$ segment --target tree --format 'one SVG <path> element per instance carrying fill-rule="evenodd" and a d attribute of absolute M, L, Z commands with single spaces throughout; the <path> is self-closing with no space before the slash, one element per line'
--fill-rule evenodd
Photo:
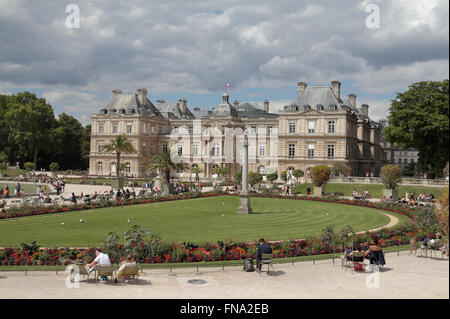
<path fill-rule="evenodd" d="M 297 182 L 298 184 L 298 180 L 299 178 L 304 176 L 304 172 L 303 171 L 299 169 L 295 169 L 292 173 L 293 176 L 297 178 Z"/>
<path fill-rule="evenodd" d="M 441 174 L 443 168 L 449 160 L 449 80 L 447 79 L 441 82 L 427 81 L 413 83 L 406 92 L 397 94 L 396 98 L 392 101 L 388 118 L 389 125 L 383 130 L 386 140 L 389 142 L 405 148 L 412 147 L 419 151 L 419 157 L 418 164 L 420 170 L 436 176 Z"/>
<path fill-rule="evenodd" d="M 123 135 L 118 135 L 115 139 L 111 141 L 112 142 L 103 146 L 102 152 L 107 153 L 116 153 L 116 171 L 117 187 L 120 188 L 120 160 L 121 154 L 128 154 L 137 153 L 134 147 L 127 137 Z"/>
<path fill-rule="evenodd" d="M 220 177 L 223 177 L 227 175 L 229 173 L 229 169 L 227 167 L 223 166 L 219 166 L 214 168 L 210 171 L 214 174 L 216 174 Z"/>
<path fill-rule="evenodd" d="M 402 169 L 399 167 L 395 165 L 386 165 L 381 168 L 381 174 L 382 181 L 388 189 L 396 189 L 399 182 L 400 183 L 401 181 L 402 173 Z"/>
<path fill-rule="evenodd" d="M 4 175 L 4 171 L 7 170 L 7 164 L 5 163 L 0 162 L 0 172 L 2 176 Z"/>
<path fill-rule="evenodd" d="M 34 168 L 35 170 L 35 167 L 34 163 L 30 162 L 26 162 L 25 164 L 24 162 L 24 169 L 28 171 L 29 172 L 33 170 Z"/>
<path fill-rule="evenodd" d="M 238 184 L 242 183 L 242 172 L 239 171 L 235 173 L 233 177 L 234 180 L 236 184 Z"/>
<path fill-rule="evenodd" d="M 266 175 L 267 180 L 271 183 L 274 183 L 272 182 L 278 179 L 278 175 L 277 172 L 273 172 L 275 173 L 270 173 Z"/>
<path fill-rule="evenodd" d="M 311 178 L 315 186 L 320 187 L 328 182 L 331 174 L 331 168 L 325 165 L 320 165 L 312 168 L 311 174 Z"/>
<path fill-rule="evenodd" d="M 55 162 L 52 162 L 49 166 L 50 171 L 54 171 L 52 172 L 58 171 L 60 170 L 60 166 L 59 163 Z"/>
<path fill-rule="evenodd" d="M 2 151 L 4 152 L 0 152 L 0 163 L 7 163 L 8 161 L 8 154 L 7 156 L 6 152 Z"/>
<path fill-rule="evenodd" d="M 351 172 L 351 167 L 348 166 L 343 164 L 335 164 L 331 169 L 332 174 L 335 176 L 349 176 Z"/>
<path fill-rule="evenodd" d="M 260 173 L 256 172 L 249 172 L 248 177 L 248 181 L 251 186 L 255 185 L 257 183 L 262 181 L 263 179 L 262 175 Z"/>
<path fill-rule="evenodd" d="M 89 167 L 90 144 L 91 138 L 91 125 L 89 124 L 84 127 L 82 131 L 80 143 L 80 148 L 81 148 L 80 152 L 81 156 L 81 168 L 85 169 Z"/>
<path fill-rule="evenodd" d="M 204 171 L 198 167 L 192 167 L 190 170 L 190 171 L 192 174 L 196 174 L 196 177 L 197 175 Z"/>
<path fill-rule="evenodd" d="M 436 218 L 444 233 L 447 237 L 449 234 L 449 188 L 447 187 L 442 193 L 440 197 L 438 198 L 438 202 L 436 206 L 435 207 L 435 212 Z"/>
<path fill-rule="evenodd" d="M 287 170 L 285 170 L 280 173 L 280 178 L 284 181 L 286 182 L 287 180 Z"/>
<path fill-rule="evenodd" d="M 35 169 L 37 167 L 38 155 L 42 152 L 51 149 L 54 144 L 52 138 L 51 132 L 57 126 L 52 107 L 42 98 L 37 98 L 35 94 L 25 92 L 12 96 L 5 117 L 7 124 L 8 136 L 8 143 L 14 146 L 19 157 L 26 158 L 32 157 Z"/>
<path fill-rule="evenodd" d="M 81 143 L 84 129 L 80 122 L 75 118 L 64 113 L 59 115 L 57 122 L 57 126 L 54 130 L 53 133 L 55 141 L 55 145 L 54 154 L 56 154 L 58 161 L 63 169 L 76 169 L 83 166 L 83 160 L 81 152 Z"/>
<path fill-rule="evenodd" d="M 412 177 L 416 175 L 416 163 L 412 162 L 407 165 L 408 166 L 404 169 L 403 174 L 405 176 Z"/>
<path fill-rule="evenodd" d="M 170 150 L 169 150 L 161 155 L 157 155 L 152 157 L 147 167 L 148 172 L 159 172 L 163 173 L 166 181 L 168 184 L 170 181 L 170 173 L 172 170 L 181 171 L 188 171 L 189 169 L 188 165 L 182 161 L 178 162 L 179 161 L 173 161 Z"/>

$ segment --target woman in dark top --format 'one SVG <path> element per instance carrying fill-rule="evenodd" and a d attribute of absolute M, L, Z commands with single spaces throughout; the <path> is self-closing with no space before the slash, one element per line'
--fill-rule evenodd
<path fill-rule="evenodd" d="M 365 253 L 365 256 L 369 256 L 370 264 L 384 265 L 385 263 L 384 256 L 382 252 L 382 248 L 378 246 L 378 240 L 379 239 L 375 238 L 372 241 L 372 243 L 369 248 Z"/>

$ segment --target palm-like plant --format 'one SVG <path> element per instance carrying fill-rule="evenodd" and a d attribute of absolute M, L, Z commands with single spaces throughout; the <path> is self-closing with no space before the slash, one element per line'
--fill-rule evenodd
<path fill-rule="evenodd" d="M 133 145 L 126 136 L 122 135 L 118 135 L 115 139 L 111 141 L 111 143 L 104 145 L 102 149 L 102 153 L 116 153 L 117 162 L 116 165 L 116 169 L 117 187 L 120 188 L 120 169 L 121 167 L 120 162 L 120 158 L 121 154 L 128 154 L 137 153 L 137 152 Z"/>
<path fill-rule="evenodd" d="M 164 173 L 165 179 L 168 184 L 170 181 L 170 174 L 171 170 L 182 171 L 188 171 L 189 169 L 188 164 L 181 161 L 177 163 L 177 162 L 172 161 L 171 154 L 170 150 L 160 155 L 153 156 L 147 166 L 147 172 L 160 172 Z"/>

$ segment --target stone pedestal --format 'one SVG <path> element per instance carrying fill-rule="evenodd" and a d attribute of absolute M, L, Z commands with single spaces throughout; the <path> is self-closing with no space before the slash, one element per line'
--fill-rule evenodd
<path fill-rule="evenodd" d="M 239 209 L 238 207 L 237 213 L 242 214 L 251 214 L 252 212 L 251 206 L 250 203 L 251 197 L 247 194 L 248 195 L 242 194 L 239 195 L 240 204 Z"/>
<path fill-rule="evenodd" d="M 324 190 L 323 187 L 319 187 L 315 186 L 313 192 L 313 196 L 316 197 L 321 197 L 323 193 Z"/>

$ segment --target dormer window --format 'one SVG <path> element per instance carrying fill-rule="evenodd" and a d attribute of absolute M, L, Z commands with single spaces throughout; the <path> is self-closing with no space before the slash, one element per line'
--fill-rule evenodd
<path fill-rule="evenodd" d="M 337 105 L 331 105 L 330 108 L 330 110 L 337 110 L 338 109 Z"/>
<path fill-rule="evenodd" d="M 308 105 L 305 105 L 303 106 L 304 110 L 308 110 L 312 108 Z"/>
<path fill-rule="evenodd" d="M 322 104 L 319 104 L 316 106 L 317 110 L 322 111 L 324 110 L 324 108 Z"/>

